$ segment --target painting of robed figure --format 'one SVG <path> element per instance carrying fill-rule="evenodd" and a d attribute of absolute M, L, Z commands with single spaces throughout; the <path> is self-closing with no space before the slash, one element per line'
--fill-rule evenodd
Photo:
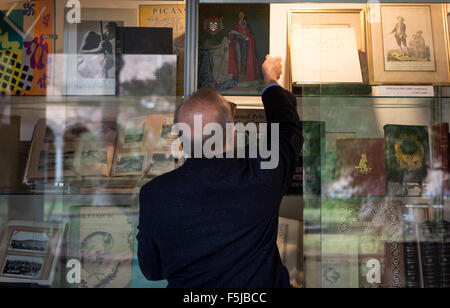
<path fill-rule="evenodd" d="M 263 81 L 260 67 L 269 51 L 269 5 L 211 4 L 205 4 L 200 6 L 200 21 L 199 54 L 199 89 L 206 86 L 212 87 L 227 95 L 236 95 L 257 94 L 263 89 Z"/>

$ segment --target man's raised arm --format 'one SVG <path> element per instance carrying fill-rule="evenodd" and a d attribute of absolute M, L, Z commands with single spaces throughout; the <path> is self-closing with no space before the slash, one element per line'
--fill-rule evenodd
<path fill-rule="evenodd" d="M 282 74 L 281 58 L 273 58 L 266 55 L 266 60 L 262 66 L 266 88 L 263 90 L 262 98 L 265 109 L 266 117 L 269 128 L 271 123 L 279 123 L 279 154 L 280 160 L 277 174 L 281 175 L 283 194 L 285 193 L 290 183 L 298 161 L 303 144 L 302 127 L 296 105 L 296 99 L 294 95 L 280 86 L 277 82 Z"/>

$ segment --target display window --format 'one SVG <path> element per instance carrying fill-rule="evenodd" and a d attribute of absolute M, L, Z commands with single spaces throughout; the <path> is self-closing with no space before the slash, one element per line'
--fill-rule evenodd
<path fill-rule="evenodd" d="M 88 288 L 249 287 L 336 288 L 450 288 L 450 180 L 449 173 L 450 73 L 449 4 L 441 2 L 379 2 L 265 1 L 201 1 L 37 0 L 25 1 L 6 0 L 0 2 L 0 222 L 0 287 Z M 297 124 L 300 149 L 280 179 L 274 170 L 257 171 L 258 176 L 245 176 L 204 153 L 197 158 L 185 149 L 197 150 L 182 139 L 183 129 L 177 131 L 189 100 L 199 92 L 204 94 L 192 106 L 205 106 L 199 113 L 206 113 L 212 96 L 221 98 L 237 134 L 226 146 L 229 153 L 244 153 L 246 148 L 265 149 L 262 141 L 274 136 L 266 130 L 277 116 L 281 123 L 278 133 L 285 134 L 283 120 Z M 255 262 L 265 262 L 274 256 L 262 254 L 258 243 L 270 242 L 286 284 L 254 283 L 249 277 L 264 277 L 264 266 L 245 276 Z M 267 55 L 280 58 L 282 71 L 279 80 L 268 79 Z M 272 219 L 264 223 L 265 194 L 280 195 L 271 213 Z M 268 96 L 278 94 L 279 87 L 284 88 L 279 107 L 267 107 Z M 187 167 L 198 158 L 209 171 Z M 295 106 L 283 109 L 282 101 L 287 95 Z M 289 155 L 278 151 L 277 169 Z M 243 158 L 222 158 L 242 163 Z M 268 147 L 266 152 L 273 154 L 276 147 Z M 258 238 L 259 227 L 267 231 Z"/>

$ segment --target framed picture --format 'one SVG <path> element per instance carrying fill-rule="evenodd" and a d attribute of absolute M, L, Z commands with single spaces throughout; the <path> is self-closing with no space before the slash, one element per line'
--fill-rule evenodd
<path fill-rule="evenodd" d="M 2 255 L 0 257 L 0 282 L 15 283 L 32 283 L 44 285 L 49 285 L 52 283 L 57 263 L 60 253 L 61 245 L 65 228 L 64 225 L 48 223 L 38 223 L 19 221 L 11 221 L 8 225 L 1 244 Z"/>
<path fill-rule="evenodd" d="M 198 87 L 212 87 L 226 95 L 258 95 L 264 87 L 261 66 L 269 50 L 270 6 L 266 4 L 201 4 L 199 10 L 199 37 L 198 54 L 199 58 L 198 65 Z"/>
<path fill-rule="evenodd" d="M 297 43 L 304 43 L 309 39 L 305 36 L 310 33 L 309 41 L 314 40 L 318 42 L 319 38 L 314 38 L 314 33 L 319 36 L 321 31 L 325 35 L 335 35 L 340 38 L 335 41 L 339 42 L 345 35 L 350 44 L 354 46 L 356 41 L 357 54 L 354 49 L 350 50 L 344 50 L 341 48 L 333 48 L 348 54 L 352 53 L 349 57 L 349 63 L 353 65 L 355 71 L 353 76 L 349 76 L 349 80 L 357 80 L 361 83 L 361 76 L 364 83 L 368 83 L 369 79 L 367 64 L 366 41 L 365 9 L 292 9 L 288 11 L 288 67 L 289 85 L 299 80 L 293 80 L 293 65 L 300 64 L 302 59 L 298 59 L 294 56 L 298 53 L 292 53 L 291 50 L 299 50 L 294 48 L 293 35 L 301 30 L 307 31 Z M 334 71 L 340 76 L 348 72 L 338 72 L 335 70 L 342 71 L 342 68 L 337 67 L 333 68 L 328 67 L 318 74 L 319 79 L 323 79 L 326 74 L 331 75 L 327 79 L 327 84 L 333 80 L 333 75 L 326 72 Z M 302 83 L 314 83 L 319 81 L 308 79 Z M 330 44 L 333 40 L 332 36 L 326 41 Z M 329 52 L 334 51 L 330 47 Z M 310 76 L 315 74 L 306 74 Z"/>
<path fill-rule="evenodd" d="M 63 77 L 66 81 L 64 95 L 115 95 L 116 91 L 116 36 L 118 27 L 135 27 L 137 23 L 136 11 L 132 9 L 86 9 L 82 11 L 82 22 L 78 24 L 70 24 L 66 22 L 64 32 L 64 52 L 66 55 L 66 67 L 63 73 Z"/>
<path fill-rule="evenodd" d="M 372 4 L 368 6 L 368 15 L 369 65 L 371 83 L 376 84 L 449 84 L 449 67 L 447 19 L 447 13 L 445 4 L 419 4 Z"/>
<path fill-rule="evenodd" d="M 184 4 L 176 4 L 172 5 L 166 4 L 168 5 L 143 5 L 139 6 L 139 27 L 169 27 L 173 29 L 173 50 L 177 57 L 177 77 L 176 91 L 177 95 L 184 95 L 184 65 L 185 43 L 185 28 L 186 8 Z"/>

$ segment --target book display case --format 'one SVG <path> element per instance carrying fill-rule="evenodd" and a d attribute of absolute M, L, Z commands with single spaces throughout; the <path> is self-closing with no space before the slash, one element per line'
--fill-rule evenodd
<path fill-rule="evenodd" d="M 281 258 L 291 277 L 291 286 L 299 288 L 388 288 L 448 288 L 450 284 L 450 230 L 449 128 L 450 118 L 450 54 L 448 16 L 450 6 L 439 2 L 389 3 L 264 1 L 248 3 L 244 1 L 131 1 L 81 0 L 79 24 L 77 13 L 62 0 L 11 1 L 0 3 L 0 155 L 0 287 L 16 286 L 86 288 L 117 287 L 166 287 L 167 281 L 151 282 L 142 277 L 137 260 L 136 229 L 138 220 L 140 187 L 156 177 L 179 167 L 185 161 L 174 156 L 172 145 L 178 138 L 171 133 L 174 112 L 184 99 L 200 87 L 214 87 L 237 107 L 233 121 L 244 124 L 266 122 L 260 94 L 264 87 L 260 67 L 266 54 L 282 57 L 284 66 L 280 84 L 294 93 L 303 125 L 304 144 L 301 158 L 290 187 L 281 204 L 277 243 Z M 80 281 L 69 271 L 80 268 Z"/>

